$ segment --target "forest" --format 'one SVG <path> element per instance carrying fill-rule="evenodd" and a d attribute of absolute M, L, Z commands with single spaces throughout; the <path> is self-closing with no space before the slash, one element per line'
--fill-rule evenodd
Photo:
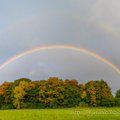
<path fill-rule="evenodd" d="M 117 90 L 115 96 L 112 95 L 112 93 L 111 89 L 105 80 L 91 80 L 84 84 L 77 81 L 78 80 L 73 79 L 71 80 L 67 79 L 63 80 L 57 77 L 50 77 L 46 80 L 33 80 L 26 78 L 22 78 L 15 80 L 11 82 L 6 81 L 0 85 L 0 109 L 25 109 L 33 108 L 31 109 L 56 108 L 61 108 L 80 107 L 85 107 L 89 106 L 94 107 L 104 106 L 109 107 L 116 106 L 120 106 L 120 90 Z"/>

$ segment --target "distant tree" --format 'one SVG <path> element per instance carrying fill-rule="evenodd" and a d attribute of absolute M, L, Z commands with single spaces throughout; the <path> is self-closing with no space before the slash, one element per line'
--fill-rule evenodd
<path fill-rule="evenodd" d="M 13 82 L 9 82 L 9 83 L 5 89 L 3 90 L 4 92 L 3 96 L 4 100 L 4 104 L 12 104 L 13 99 L 13 95 L 12 95 L 14 87 L 14 83 Z"/>
<path fill-rule="evenodd" d="M 85 85 L 87 93 L 86 100 L 87 103 L 92 106 L 96 106 L 96 96 L 95 83 L 94 81 L 90 81 L 85 84 Z"/>
<path fill-rule="evenodd" d="M 0 86 L 0 105 L 1 109 L 18 108 L 16 109 L 25 108 L 51 108 L 66 107 L 85 106 L 109 106 L 120 105 L 120 91 L 119 89 L 116 93 L 115 100 L 111 92 L 111 90 L 107 83 L 103 80 L 98 80 L 92 81 L 94 80 L 89 81 L 85 84 L 80 83 L 80 85 L 77 80 L 71 79 L 73 80 L 65 79 L 67 80 L 63 80 L 57 77 L 51 77 L 47 79 L 49 80 L 43 80 L 33 81 L 27 78 L 22 78 L 18 79 L 13 82 L 5 82 L 1 85 Z"/>
<path fill-rule="evenodd" d="M 43 103 L 46 107 L 55 107 L 59 106 L 60 102 L 62 105 L 62 99 L 64 99 L 63 93 L 64 89 L 62 86 L 63 85 L 63 81 L 56 77 L 50 77 L 47 82 L 46 80 L 42 85 L 41 87 L 40 85 L 39 96 L 39 102 Z"/>
<path fill-rule="evenodd" d="M 64 88 L 65 90 L 63 94 L 64 94 L 64 102 L 63 102 L 65 107 L 71 107 L 78 106 L 81 101 L 81 94 L 83 91 L 81 89 L 80 85 L 79 85 L 77 80 L 68 80 L 68 79 L 64 81 Z"/>
<path fill-rule="evenodd" d="M 118 90 L 117 91 L 115 95 L 115 98 L 120 98 L 120 89 Z"/>
<path fill-rule="evenodd" d="M 26 92 L 28 89 L 28 84 L 29 86 L 28 82 L 24 81 L 20 81 L 19 86 L 16 86 L 13 92 L 14 93 L 14 97 L 13 104 L 17 109 L 19 109 L 23 107 L 25 107 L 24 98 L 24 96 L 28 93 Z"/>
<path fill-rule="evenodd" d="M 14 83 L 17 87 L 21 81 L 31 82 L 32 81 L 28 78 L 20 78 L 16 80 L 14 80 Z"/>
<path fill-rule="evenodd" d="M 88 103 L 89 104 L 93 106 L 99 106 L 104 104 L 101 102 L 105 101 L 109 101 L 108 100 L 112 101 L 113 98 L 110 87 L 108 85 L 104 80 L 98 80 L 94 81 L 89 81 L 89 82 L 85 84 L 87 92 L 87 96 L 86 100 Z"/>
<path fill-rule="evenodd" d="M 101 91 L 100 89 L 101 97 L 99 106 L 114 106 L 115 105 L 114 98 L 111 92 L 111 90 L 107 83 L 108 82 L 106 82 L 103 80 L 99 81 L 100 83 Z"/>
<path fill-rule="evenodd" d="M 10 82 L 5 81 L 0 87 L 0 93 L 1 95 L 4 94 L 5 89 L 9 86 Z"/>
<path fill-rule="evenodd" d="M 116 91 L 115 98 L 116 106 L 120 106 L 120 89 Z"/>
<path fill-rule="evenodd" d="M 26 90 L 26 95 L 24 97 L 24 103 L 25 103 L 27 108 L 32 108 L 30 107 L 34 108 L 38 106 L 39 105 L 35 105 L 39 102 L 39 96 L 38 91 L 39 93 L 40 82 L 38 81 L 31 81 L 30 83 L 29 81 L 27 92 Z"/>
<path fill-rule="evenodd" d="M 3 107 L 6 108 L 13 108 L 12 101 L 12 92 L 13 82 L 7 82 L 5 81 L 0 87 L 0 107 L 3 108 Z"/>

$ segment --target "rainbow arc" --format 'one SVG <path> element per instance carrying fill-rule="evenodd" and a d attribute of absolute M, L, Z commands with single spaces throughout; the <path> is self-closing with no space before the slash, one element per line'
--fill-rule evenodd
<path fill-rule="evenodd" d="M 102 62 L 103 62 L 108 65 L 117 72 L 120 73 L 120 68 L 115 65 L 107 59 L 95 53 L 83 48 L 75 47 L 77 46 L 63 45 L 50 45 L 48 46 L 38 47 L 30 49 L 21 53 L 16 55 L 9 59 L 7 61 L 0 65 L 0 70 L 1 70 L 9 64 L 17 60 L 18 59 L 19 59 L 29 54 L 31 54 L 35 52 L 47 50 L 52 49 L 68 49 L 84 53 L 97 59 L 101 61 Z"/>

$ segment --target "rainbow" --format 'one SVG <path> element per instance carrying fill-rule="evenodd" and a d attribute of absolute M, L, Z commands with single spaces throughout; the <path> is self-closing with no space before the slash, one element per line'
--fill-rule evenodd
<path fill-rule="evenodd" d="M 84 53 L 97 59 L 101 61 L 102 62 L 103 62 L 108 65 L 117 72 L 120 73 L 120 68 L 115 65 L 111 62 L 105 58 L 95 53 L 83 48 L 75 47 L 77 46 L 63 45 L 48 45 L 50 46 L 39 47 L 33 48 L 28 50 L 16 55 L 9 59 L 7 61 L 0 65 L 0 70 L 1 70 L 9 64 L 22 57 L 32 53 L 45 50 L 54 49 L 68 49 Z"/>

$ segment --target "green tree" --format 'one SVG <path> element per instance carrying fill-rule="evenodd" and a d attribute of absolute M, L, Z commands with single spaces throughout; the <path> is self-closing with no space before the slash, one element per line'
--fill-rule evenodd
<path fill-rule="evenodd" d="M 82 98 L 81 93 L 82 93 L 81 90 L 82 92 L 80 85 L 79 85 L 77 80 L 68 80 L 68 79 L 64 81 L 64 89 L 65 89 L 63 94 L 64 96 L 64 102 L 63 103 L 65 107 L 71 107 L 78 106 L 81 101 L 81 96 Z"/>
<path fill-rule="evenodd" d="M 14 85 L 17 86 L 18 86 L 21 81 L 31 82 L 32 81 L 28 78 L 20 78 L 16 80 L 14 80 Z"/>
<path fill-rule="evenodd" d="M 118 90 L 117 91 L 115 95 L 115 98 L 120 98 L 120 89 Z"/>
<path fill-rule="evenodd" d="M 14 96 L 13 105 L 18 109 L 19 109 L 25 106 L 24 100 L 24 96 L 28 93 L 26 92 L 28 89 L 28 84 L 29 86 L 28 82 L 24 81 L 20 81 L 19 86 L 16 86 L 13 92 Z"/>
<path fill-rule="evenodd" d="M 120 89 L 116 91 L 115 97 L 115 101 L 117 106 L 120 106 Z"/>

